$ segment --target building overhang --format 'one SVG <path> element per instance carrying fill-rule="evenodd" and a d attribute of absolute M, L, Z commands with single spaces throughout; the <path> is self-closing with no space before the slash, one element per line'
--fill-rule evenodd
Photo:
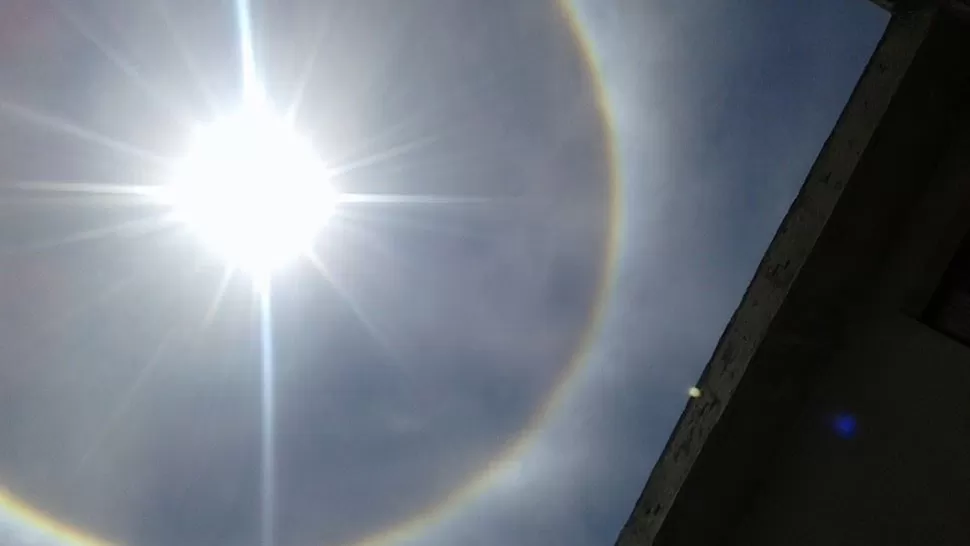
<path fill-rule="evenodd" d="M 958 12 L 946 7 L 897 11 L 761 262 L 741 302 L 722 335 L 698 383 L 701 395 L 689 401 L 616 543 L 620 546 L 716 544 L 720 538 L 729 536 L 771 462 L 780 435 L 797 412 L 812 383 L 814 365 L 832 353 L 850 295 L 863 290 L 884 257 L 900 214 L 920 191 L 920 186 L 956 130 L 960 110 L 970 92 L 970 32 Z M 881 6 L 899 9 L 900 2 L 877 0 Z"/>

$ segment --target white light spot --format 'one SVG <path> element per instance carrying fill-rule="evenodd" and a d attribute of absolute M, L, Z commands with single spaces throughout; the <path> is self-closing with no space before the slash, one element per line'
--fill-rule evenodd
<path fill-rule="evenodd" d="M 701 396 L 702 392 L 698 387 L 694 386 L 689 389 L 688 393 L 691 398 L 698 398 Z"/>
<path fill-rule="evenodd" d="M 186 153 L 177 164 L 166 197 L 180 220 L 184 222 L 208 245 L 236 266 L 259 276 L 267 275 L 292 259 L 310 250 L 318 233 L 332 213 L 339 196 L 329 183 L 327 170 L 316 154 L 310 142 L 295 132 L 288 122 L 274 114 L 262 101 L 247 101 L 235 114 L 199 128 L 193 134 Z"/>

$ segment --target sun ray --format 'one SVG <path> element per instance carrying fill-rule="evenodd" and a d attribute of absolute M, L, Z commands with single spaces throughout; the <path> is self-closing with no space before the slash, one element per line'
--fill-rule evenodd
<path fill-rule="evenodd" d="M 340 226 L 342 230 L 342 235 L 347 235 L 359 239 L 351 245 L 362 250 L 369 248 L 376 251 L 384 258 L 386 258 L 392 255 L 389 246 L 378 240 L 374 233 L 370 232 L 365 228 L 366 222 L 359 221 L 361 215 L 355 214 L 351 211 L 344 210 L 340 214 Z"/>
<path fill-rule="evenodd" d="M 420 217 L 417 215 L 373 214 L 364 207 L 343 207 L 335 217 L 340 219 L 342 225 L 362 235 L 366 233 L 368 237 L 374 237 L 368 232 L 373 230 L 373 226 L 378 226 L 385 231 L 389 229 L 396 231 L 400 229 L 443 237 L 449 237 L 476 240 L 488 239 L 488 234 L 470 227 L 464 228 L 451 222 L 429 219 L 424 214 Z"/>
<path fill-rule="evenodd" d="M 352 296 L 334 276 L 315 252 L 311 250 L 307 252 L 306 257 L 310 263 L 322 277 L 329 286 L 330 286 L 359 321 L 377 341 L 383 341 L 383 336 L 379 334 L 378 328 L 364 316 L 364 314 Z"/>
<path fill-rule="evenodd" d="M 169 161 L 167 158 L 134 145 L 102 134 L 49 114 L 44 113 L 0 98 L 0 112 L 47 129 L 88 142 L 100 145 L 115 151 L 157 164 L 168 165 Z"/>
<path fill-rule="evenodd" d="M 461 104 L 464 94 L 451 92 L 440 96 L 436 96 L 434 101 L 426 101 L 418 108 L 409 109 L 407 115 L 400 119 L 383 123 L 382 129 L 356 146 L 356 150 L 349 155 L 355 155 L 378 143 L 384 142 L 393 136 L 415 130 L 423 125 L 425 133 L 434 133 L 435 137 L 423 137 L 439 141 L 447 141 L 449 133 L 454 133 L 461 130 L 465 105 Z M 503 81 L 509 69 L 505 68 L 500 72 L 494 73 L 490 72 L 480 95 L 490 96 L 495 93 L 484 93 L 484 91 Z M 447 131 L 439 127 L 429 126 L 428 121 L 435 119 L 447 119 Z M 407 143 L 400 144 L 390 144 L 388 148 L 396 148 Z M 482 104 L 480 108 L 485 108 L 490 105 Z"/>
<path fill-rule="evenodd" d="M 313 76 L 320 52 L 324 47 L 324 43 L 329 36 L 336 23 L 346 12 L 349 7 L 356 4 L 353 0 L 344 0 L 337 9 L 333 17 L 322 17 L 325 22 L 319 26 L 319 32 L 317 33 L 310 51 L 305 60 L 300 74 L 295 85 L 294 95 L 286 112 L 286 118 L 292 122 L 298 117 L 306 89 Z"/>
<path fill-rule="evenodd" d="M 262 431 L 261 452 L 261 487 L 262 491 L 261 514 L 262 525 L 261 526 L 262 546 L 272 546 L 275 541 L 275 512 L 276 508 L 275 497 L 275 374 L 270 286 L 266 284 L 260 291 L 261 386 L 261 427 Z"/>
<path fill-rule="evenodd" d="M 144 384 L 155 369 L 165 350 L 173 343 L 178 329 L 176 325 L 172 325 L 162 337 L 158 344 L 138 372 L 134 380 L 124 392 L 107 418 L 102 424 L 99 431 L 92 436 L 92 440 L 75 467 L 75 474 L 82 472 L 114 430 L 123 420 L 132 403 Z"/>
<path fill-rule="evenodd" d="M 472 207 L 476 210 L 494 212 L 494 207 L 501 204 L 502 198 L 483 196 L 462 196 L 423 194 L 343 193 L 341 197 L 340 206 L 335 216 L 341 220 L 343 225 L 360 231 L 363 226 L 376 224 L 410 229 L 424 233 L 465 238 L 481 239 L 484 235 L 479 231 L 468 228 L 462 228 L 451 223 L 429 219 L 420 220 L 414 215 L 384 214 L 373 214 L 368 209 L 370 205 L 381 208 L 389 206 L 418 207 L 430 206 L 442 211 L 451 207 Z"/>
<path fill-rule="evenodd" d="M 203 319 L 202 328 L 203 330 L 208 328 L 214 320 L 217 315 L 223 299 L 230 283 L 236 271 L 234 267 L 226 265 L 215 294 Z"/>
<path fill-rule="evenodd" d="M 493 202 L 494 198 L 479 196 L 456 196 L 429 194 L 398 194 L 376 193 L 351 193 L 341 193 L 339 201 L 342 205 L 372 204 L 419 205 L 470 205 L 485 204 Z"/>
<path fill-rule="evenodd" d="M 173 99 L 162 94 L 149 83 L 139 72 L 136 66 L 119 51 L 98 36 L 79 14 L 68 7 L 68 3 L 57 2 L 58 11 L 70 24 L 75 30 L 94 45 L 103 55 L 140 88 L 153 100 L 165 108 L 180 121 L 184 124 L 192 124 L 193 117 L 185 107 L 176 103 Z"/>
<path fill-rule="evenodd" d="M 261 467 L 260 531 L 262 546 L 272 546 L 275 542 L 275 514 L 276 510 L 275 495 L 275 410 L 274 389 L 275 377 L 271 301 L 271 286 L 268 272 L 258 272 L 254 278 L 255 288 L 259 295 L 259 313 L 261 360 Z M 251 107 L 262 103 L 262 87 L 258 79 L 253 40 L 252 23 L 249 0 L 236 0 L 235 5 L 238 28 L 242 78 L 243 101 Z"/>
<path fill-rule="evenodd" d="M 244 99 L 251 100 L 262 90 L 258 80 L 255 56 L 251 11 L 249 0 L 235 0 L 236 14 L 239 36 L 240 58 Z"/>
<path fill-rule="evenodd" d="M 337 157 L 328 158 L 332 166 L 332 175 L 338 177 L 365 168 L 378 166 L 385 167 L 390 161 L 399 160 L 390 167 L 400 170 L 419 165 L 433 165 L 472 157 L 468 151 L 462 151 L 460 157 L 452 151 L 445 156 L 424 153 L 412 160 L 408 156 L 417 152 L 434 152 L 433 144 L 449 141 L 458 136 L 461 130 L 455 123 L 445 129 L 425 130 L 425 135 L 402 138 L 414 124 L 414 119 L 406 119 L 393 124 L 386 124 L 386 128 L 369 137 L 365 137 L 350 150 Z M 408 157 L 408 161 L 400 161 Z"/>
<path fill-rule="evenodd" d="M 73 476 L 77 477 L 93 458 L 124 417 L 145 381 L 157 365 L 163 351 L 173 340 L 177 331 L 177 326 L 173 324 L 166 332 L 157 346 L 138 372 L 134 380 L 96 433 L 91 436 L 92 440 L 79 458 L 73 469 Z M 141 281 L 145 283 L 145 277 L 136 272 L 125 276 L 114 282 L 87 301 L 74 305 L 44 327 L 42 334 L 31 344 L 35 349 L 74 323 L 86 313 L 90 313 L 96 308 L 119 298 Z M 22 365 L 27 368 L 37 365 L 36 360 L 28 356 Z M 150 270 L 149 278 L 160 276 L 158 268 Z"/>
<path fill-rule="evenodd" d="M 4 187 L 29 192 L 72 193 L 79 193 L 105 195 L 132 195 L 149 197 L 155 199 L 163 193 L 163 187 L 158 185 L 145 185 L 65 181 L 13 181 L 3 184 Z"/>
<path fill-rule="evenodd" d="M 19 212 L 31 211 L 41 208 L 46 209 L 75 209 L 90 208 L 103 210 L 157 205 L 151 199 L 141 196 L 118 194 L 20 194 L 0 196 L 0 209 L 5 209 L 4 212 L 13 210 Z"/>
<path fill-rule="evenodd" d="M 330 271 L 316 253 L 311 250 L 306 253 L 306 258 L 340 299 L 344 303 L 368 334 L 377 344 L 388 359 L 395 359 L 395 354 L 387 337 L 378 326 L 368 319 L 359 305 L 349 291 Z"/>
<path fill-rule="evenodd" d="M 14 204 L 18 206 L 33 205 L 82 207 L 87 206 L 103 207 L 132 206 L 158 206 L 164 194 L 164 187 L 157 185 L 102 183 L 71 181 L 10 181 L 0 183 L 0 205 Z"/>
<path fill-rule="evenodd" d="M 356 144 L 352 150 L 345 154 L 343 158 L 331 158 L 339 162 L 354 161 L 357 156 L 367 153 L 377 144 L 383 144 L 384 141 L 403 132 L 408 126 L 408 120 L 402 120 L 395 123 L 389 123 L 385 124 L 382 130 L 363 138 Z"/>
<path fill-rule="evenodd" d="M 166 0 L 151 0 L 151 4 L 170 36 L 172 42 L 179 56 L 194 80 L 195 84 L 203 94 L 210 111 L 217 112 L 219 100 L 213 90 L 206 84 L 203 73 L 195 58 L 185 44 L 183 37 L 178 31 L 167 6 Z"/>
<path fill-rule="evenodd" d="M 36 364 L 36 360 L 30 356 L 30 352 L 36 350 L 50 342 L 49 340 L 60 334 L 80 317 L 101 305 L 105 304 L 118 298 L 126 290 L 135 284 L 136 274 L 131 274 L 112 283 L 106 288 L 100 291 L 92 298 L 84 302 L 76 304 L 59 313 L 45 324 L 39 326 L 29 344 L 20 366 L 24 369 L 31 368 Z"/>
<path fill-rule="evenodd" d="M 97 228 L 81 231 L 59 238 L 40 242 L 27 246 L 28 250 L 37 251 L 55 248 L 76 243 L 105 239 L 109 237 L 122 235 L 129 236 L 144 235 L 158 231 L 174 223 L 173 214 L 168 214 L 136 219 Z"/>
<path fill-rule="evenodd" d="M 360 169 L 376 166 L 392 160 L 398 159 L 427 146 L 430 144 L 439 140 L 438 136 L 431 136 L 427 137 L 423 137 L 391 147 L 381 152 L 374 153 L 362 158 L 354 160 L 333 166 L 329 169 L 329 174 L 334 177 L 339 177 Z"/>

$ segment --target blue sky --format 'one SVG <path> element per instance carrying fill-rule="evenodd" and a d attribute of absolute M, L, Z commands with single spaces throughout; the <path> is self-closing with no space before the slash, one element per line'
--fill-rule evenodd
<path fill-rule="evenodd" d="M 345 171 L 333 182 L 346 192 L 449 196 L 444 202 L 371 205 L 341 212 L 319 238 L 317 251 L 331 274 L 329 282 L 306 262 L 286 269 L 274 281 L 276 544 L 293 544 L 531 544 L 594 545 L 613 543 L 714 344 L 886 24 L 888 16 L 864 0 L 709 2 L 575 0 L 573 10 L 598 70 L 592 75 L 561 8 L 551 1 L 373 0 L 358 2 L 252 2 L 256 58 L 268 95 L 282 106 L 301 96 L 297 122 L 325 160 Z M 88 0 L 81 2 L 11 0 L 0 7 L 0 296 L 5 312 L 0 324 L 0 415 L 0 482 L 19 499 L 87 534 L 130 545 L 259 544 L 261 490 L 260 363 L 257 310 L 249 280 L 235 275 L 211 314 L 225 265 L 183 230 L 155 226 L 158 208 L 121 196 L 35 191 L 38 183 L 159 184 L 160 165 L 143 154 L 176 157 L 191 123 L 230 107 L 240 93 L 234 2 Z M 604 270 L 610 141 L 615 143 L 622 213 L 616 264 Z M 56 540 L 8 508 L 0 519 L 0 544 Z M 576 356 L 597 304 L 597 285 L 605 270 L 611 277 L 599 328 Z M 603 80 L 612 125 L 599 116 L 595 78 Z"/>

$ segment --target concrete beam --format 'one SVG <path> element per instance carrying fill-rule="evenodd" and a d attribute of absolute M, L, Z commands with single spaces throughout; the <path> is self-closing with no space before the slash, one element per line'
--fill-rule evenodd
<path fill-rule="evenodd" d="M 920 178 L 932 169 L 955 126 L 955 115 L 970 88 L 970 37 L 955 19 L 931 9 L 898 14 L 894 17 L 776 235 L 699 381 L 701 396 L 689 402 L 617 541 L 618 546 L 667 546 L 685 544 L 718 544 L 733 532 L 774 453 L 776 440 L 799 407 L 813 378 L 813 367 L 825 362 L 839 334 L 846 301 L 865 287 L 884 258 L 900 214 L 920 191 Z"/>
<path fill-rule="evenodd" d="M 871 2 L 884 9 L 891 12 L 893 11 L 894 5 L 896 2 L 896 0 L 870 0 Z"/>
<path fill-rule="evenodd" d="M 890 12 L 909 12 L 929 7 L 935 3 L 934 0 L 870 0 L 876 5 Z"/>
<path fill-rule="evenodd" d="M 884 9 L 893 13 L 909 13 L 921 10 L 937 7 L 949 12 L 952 15 L 963 18 L 970 17 L 970 0 L 869 0 Z"/>

